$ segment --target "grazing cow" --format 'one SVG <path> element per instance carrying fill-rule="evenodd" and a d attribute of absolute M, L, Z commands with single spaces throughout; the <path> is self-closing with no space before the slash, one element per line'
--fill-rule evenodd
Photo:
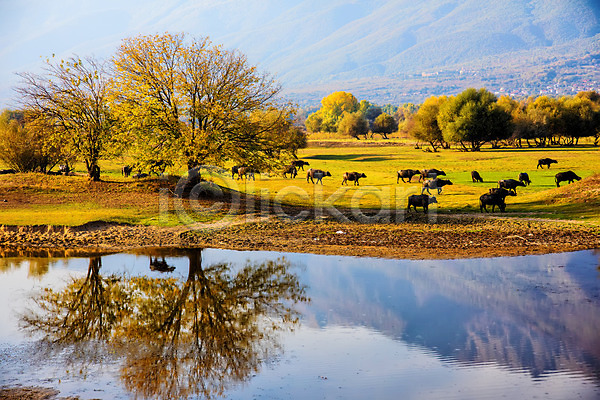
<path fill-rule="evenodd" d="M 127 177 L 129 177 L 131 174 L 133 170 L 133 166 L 127 165 L 126 165 L 122 167 L 122 176 Z"/>
<path fill-rule="evenodd" d="M 519 174 L 518 179 L 518 180 L 526 185 L 532 184 L 531 183 L 531 181 L 527 173 L 522 172 L 522 173 Z"/>
<path fill-rule="evenodd" d="M 323 186 L 322 179 L 322 178 L 327 176 L 331 176 L 330 172 L 328 171 L 323 171 L 319 169 L 315 169 L 311 168 L 307 170 L 307 183 L 310 180 L 313 184 L 315 183 L 313 179 L 313 178 L 317 180 L 316 183 L 322 182 L 321 183 Z"/>
<path fill-rule="evenodd" d="M 146 178 L 150 175 L 146 173 L 138 173 L 131 176 L 135 179 L 139 179 Z"/>
<path fill-rule="evenodd" d="M 471 175 L 473 183 L 474 182 L 482 182 L 483 184 L 483 180 L 478 171 L 473 170 L 475 171 L 471 171 Z"/>
<path fill-rule="evenodd" d="M 407 211 L 411 212 L 410 211 L 412 205 L 417 213 L 417 207 L 423 207 L 424 213 L 428 213 L 428 206 L 434 203 L 438 203 L 436 197 L 430 197 L 427 195 L 424 194 L 420 195 L 412 195 L 408 197 L 408 204 Z"/>
<path fill-rule="evenodd" d="M 304 172 L 304 165 L 309 166 L 309 163 L 303 160 L 293 160 L 291 164 L 292 165 L 297 168 L 302 169 Z"/>
<path fill-rule="evenodd" d="M 345 172 L 343 176 L 342 186 L 343 184 L 347 185 L 347 181 L 354 181 L 354 185 L 359 185 L 359 179 L 362 178 L 366 178 L 366 176 L 364 173 L 352 172 Z"/>
<path fill-rule="evenodd" d="M 446 176 L 446 174 L 443 170 L 431 169 L 424 169 L 420 171 L 421 177 L 420 175 L 419 181 L 429 178 L 435 178 L 438 176 Z"/>
<path fill-rule="evenodd" d="M 290 174 L 290 178 L 295 178 L 297 175 L 297 170 L 295 166 L 293 165 L 287 166 L 283 173 L 283 177 L 286 178 L 287 178 L 287 174 Z"/>
<path fill-rule="evenodd" d="M 494 212 L 496 206 L 498 206 L 501 212 L 505 212 L 506 205 L 505 200 L 506 196 L 516 196 L 516 194 L 504 188 L 493 188 L 488 191 L 490 192 L 480 196 L 480 212 L 488 212 L 487 208 L 488 204 L 492 206 L 492 212 Z"/>
<path fill-rule="evenodd" d="M 257 171 L 249 167 L 242 166 L 244 167 L 238 167 L 238 179 L 239 179 L 243 178 L 248 179 L 252 178 L 252 180 L 255 180 L 255 176 L 254 174 L 259 171 Z"/>
<path fill-rule="evenodd" d="M 453 184 L 450 180 L 446 180 L 437 178 L 435 179 L 430 179 L 426 180 L 423 184 L 422 192 L 421 195 L 426 190 L 431 196 L 430 189 L 437 189 L 438 195 L 442 193 L 442 187 L 447 185 L 451 185 Z"/>
<path fill-rule="evenodd" d="M 411 182 L 413 176 L 422 173 L 418 170 L 414 169 L 403 169 L 405 170 L 401 170 L 397 171 L 397 184 L 401 178 L 403 183 L 406 183 L 404 179 L 406 178 L 410 180 L 408 181 Z"/>
<path fill-rule="evenodd" d="M 544 159 L 539 159 L 538 162 L 536 169 L 540 167 L 543 169 L 543 166 L 546 165 L 548 166 L 548 170 L 549 169 L 551 164 L 556 163 L 558 163 L 558 161 L 553 159 L 547 158 L 542 158 Z"/>
<path fill-rule="evenodd" d="M 576 180 L 577 181 L 581 180 L 581 177 L 577 176 L 573 171 L 567 171 L 565 172 L 561 172 L 556 174 L 555 176 L 555 180 L 557 187 L 560 187 L 560 182 L 564 181 L 568 181 L 569 184 Z"/>
<path fill-rule="evenodd" d="M 518 180 L 512 179 L 504 179 L 506 180 L 502 180 L 498 181 L 498 187 L 507 189 L 508 190 L 513 191 L 516 195 L 516 188 L 520 186 L 525 187 L 525 183 L 522 182 Z"/>
<path fill-rule="evenodd" d="M 238 166 L 236 165 L 231 168 L 232 179 L 236 176 L 238 175 L 239 168 L 243 167 L 242 166 Z"/>

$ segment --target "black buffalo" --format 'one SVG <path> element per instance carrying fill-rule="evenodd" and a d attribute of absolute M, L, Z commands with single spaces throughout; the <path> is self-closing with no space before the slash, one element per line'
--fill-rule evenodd
<path fill-rule="evenodd" d="M 418 175 L 422 172 L 421 171 L 414 169 L 405 169 L 397 171 L 397 184 L 401 178 L 403 183 L 406 183 L 404 179 L 406 178 L 410 183 L 413 176 Z"/>
<path fill-rule="evenodd" d="M 558 188 L 559 186 L 560 188 L 560 182 L 564 181 L 568 181 L 568 183 L 572 183 L 576 180 L 577 181 L 581 180 L 581 177 L 577 176 L 573 171 L 567 171 L 565 172 L 561 172 L 556 174 L 555 177 L 555 182 Z"/>
<path fill-rule="evenodd" d="M 551 164 L 556 163 L 558 163 L 558 161 L 553 159 L 547 158 L 541 158 L 543 159 L 539 159 L 538 162 L 536 169 L 540 167 L 543 168 L 544 165 L 547 165 L 549 170 Z"/>
<path fill-rule="evenodd" d="M 411 206 L 415 208 L 415 212 L 417 212 L 417 207 L 423 207 L 424 213 L 428 213 L 428 207 L 430 204 L 437 203 L 436 197 L 431 197 L 425 194 L 420 195 L 412 195 L 408 197 L 408 205 L 407 209 L 410 213 Z"/>
<path fill-rule="evenodd" d="M 301 160 L 293 160 L 291 164 L 292 165 L 303 170 L 304 170 L 304 165 L 309 166 L 309 163 L 305 161 Z"/>
<path fill-rule="evenodd" d="M 347 185 L 347 181 L 353 181 L 355 185 L 359 185 L 359 179 L 362 178 L 366 178 L 366 176 L 364 173 L 354 172 L 345 172 L 343 176 L 342 186 L 343 184 Z"/>
<path fill-rule="evenodd" d="M 287 166 L 283 173 L 283 177 L 286 178 L 287 178 L 287 174 L 291 174 L 290 175 L 291 178 L 295 178 L 297 175 L 297 170 L 295 166 L 293 165 Z"/>
<path fill-rule="evenodd" d="M 122 167 L 122 176 L 127 177 L 129 177 L 133 170 L 133 166 L 127 165 L 126 165 Z"/>
<path fill-rule="evenodd" d="M 424 169 L 420 171 L 421 177 L 420 175 L 419 181 L 429 178 L 435 178 L 438 176 L 446 176 L 446 174 L 443 170 L 433 169 Z"/>
<path fill-rule="evenodd" d="M 471 171 L 471 175 L 473 183 L 474 182 L 483 182 L 483 180 L 479 172 L 474 170 L 475 171 Z"/>
<path fill-rule="evenodd" d="M 512 179 L 506 179 L 498 181 L 498 185 L 500 188 L 504 188 L 508 190 L 513 191 L 516 195 L 516 188 L 520 186 L 525 187 L 526 185 L 522 182 L 518 180 Z"/>
<path fill-rule="evenodd" d="M 531 181 L 527 173 L 526 173 L 523 172 L 519 174 L 518 179 L 520 181 L 526 185 L 532 184 L 531 183 Z"/>
<path fill-rule="evenodd" d="M 488 212 L 487 205 L 492 206 L 492 212 L 494 212 L 496 206 L 498 206 L 501 212 L 505 212 L 506 205 L 505 200 L 506 196 L 514 196 L 517 194 L 504 188 L 492 188 L 489 192 L 480 196 L 480 212 Z"/>

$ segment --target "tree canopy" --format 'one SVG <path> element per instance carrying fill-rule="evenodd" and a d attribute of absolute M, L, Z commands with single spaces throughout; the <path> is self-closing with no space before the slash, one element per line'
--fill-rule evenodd
<path fill-rule="evenodd" d="M 470 88 L 457 95 L 448 99 L 440 108 L 438 118 L 438 123 L 445 141 L 460 144 L 463 149 L 467 150 L 478 151 L 483 144 L 494 139 L 500 139 L 508 137 L 510 126 L 510 115 L 497 104 L 495 95 L 485 89 L 478 90 Z"/>
<path fill-rule="evenodd" d="M 286 146 L 299 141 L 293 139 L 299 132 L 291 128 L 294 109 L 289 105 L 281 104 L 278 98 L 280 87 L 269 75 L 260 73 L 247 60 L 243 54 L 214 45 L 206 38 L 194 39 L 182 34 L 165 34 L 150 36 L 140 36 L 124 40 L 114 57 L 113 108 L 136 154 L 147 162 L 180 160 L 189 168 L 208 163 L 220 165 L 229 160 L 264 168 L 277 157 L 292 157 L 298 148 Z"/>
<path fill-rule="evenodd" d="M 45 131 L 53 145 L 62 148 L 85 162 L 89 177 L 94 180 L 99 180 L 100 176 L 99 160 L 114 154 L 118 147 L 118 141 L 114 131 L 114 120 L 111 109 L 108 105 L 109 90 L 107 76 L 103 64 L 92 58 L 81 59 L 75 56 L 66 61 L 54 64 L 48 59 L 43 76 L 30 73 L 21 73 L 22 85 L 16 89 L 24 108 L 28 111 L 31 124 L 37 126 L 37 129 Z"/>

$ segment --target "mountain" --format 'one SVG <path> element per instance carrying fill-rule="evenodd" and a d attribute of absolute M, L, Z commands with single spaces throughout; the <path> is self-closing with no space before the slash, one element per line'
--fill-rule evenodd
<path fill-rule="evenodd" d="M 558 84 L 565 67 L 569 76 L 583 74 L 588 80 L 600 82 L 596 56 L 600 55 L 600 3 L 596 0 L 505 0 L 501 2 L 482 2 L 478 0 L 329 0 L 206 0 L 199 2 L 188 0 L 119 1 L 67 0 L 56 2 L 32 0 L 21 2 L 0 2 L 0 58 L 4 59 L 0 67 L 0 104 L 6 104 L 8 83 L 14 83 L 14 72 L 36 68 L 41 58 L 55 54 L 64 57 L 72 53 L 109 57 L 122 38 L 139 34 L 184 31 L 196 36 L 209 36 L 213 41 L 243 51 L 255 65 L 274 74 L 284 86 L 286 92 L 300 100 L 314 97 L 332 90 L 358 91 L 373 102 L 423 96 L 441 90 L 458 91 L 464 86 L 493 83 L 488 80 L 501 77 L 498 90 L 504 81 L 515 86 L 526 84 L 534 78 L 548 84 Z"/>

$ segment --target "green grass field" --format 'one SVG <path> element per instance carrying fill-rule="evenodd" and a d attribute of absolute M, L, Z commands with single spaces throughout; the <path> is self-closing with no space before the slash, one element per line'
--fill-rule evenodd
<path fill-rule="evenodd" d="M 600 150 L 594 147 L 531 149 L 497 149 L 485 148 L 479 152 L 463 152 L 455 150 L 443 150 L 436 153 L 426 152 L 409 145 L 391 146 L 364 146 L 364 141 L 351 141 L 329 147 L 309 147 L 300 151 L 299 157 L 309 162 L 311 167 L 329 171 L 333 175 L 323 179 L 323 186 L 306 182 L 306 173 L 301 170 L 295 179 L 286 179 L 276 173 L 256 175 L 256 181 L 232 180 L 230 175 L 204 174 L 206 178 L 234 190 L 250 193 L 273 200 L 310 207 L 317 206 L 369 209 L 405 209 L 407 195 L 420 193 L 422 187 L 415 176 L 412 183 L 396 183 L 396 170 L 409 168 L 414 169 L 435 168 L 444 170 L 454 185 L 444 187 L 442 194 L 436 196 L 439 202 L 433 209 L 440 213 L 479 213 L 478 197 L 497 185 L 498 180 L 518 177 L 519 172 L 527 172 L 532 182 L 531 186 L 518 188 L 519 196 L 507 198 L 507 216 L 577 220 L 600 225 L 600 177 L 592 175 L 600 174 Z M 158 194 L 149 192 L 148 199 L 129 206 L 125 201 L 69 201 L 72 190 L 60 190 L 60 177 L 43 177 L 46 184 L 22 189 L 37 193 L 45 192 L 56 199 L 64 196 L 66 201 L 52 201 L 50 205 L 41 204 L 11 205 L 0 210 L 0 224 L 60 224 L 72 225 L 97 220 L 150 224 L 158 224 Z M 102 162 L 102 178 L 110 187 L 97 195 L 128 198 L 122 182 L 131 182 L 131 178 L 121 178 L 120 169 L 126 159 Z M 557 189 L 553 177 L 557 172 L 571 170 L 586 179 L 571 185 L 563 184 Z M 368 177 L 360 180 L 360 186 L 341 186 L 342 176 L 345 171 L 364 172 Z M 536 169 L 537 159 L 550 157 L 559 161 L 549 169 Z M 3 190 L 19 190 L 10 186 L 11 175 L 0 176 L 0 202 Z M 471 170 L 478 170 L 485 183 L 472 183 L 470 175 Z M 169 226 L 178 223 L 170 215 Z M 83 166 L 77 165 L 76 170 L 83 173 Z M 71 178 L 86 181 L 85 176 Z M 138 205 L 152 203 L 145 207 Z"/>
<path fill-rule="evenodd" d="M 600 173 L 600 153 L 598 148 L 546 149 L 485 149 L 480 152 L 464 152 L 446 149 L 436 153 L 430 153 L 408 146 L 388 146 L 384 147 L 310 147 L 300 152 L 299 156 L 310 163 L 310 167 L 328 170 L 333 175 L 323 179 L 324 185 L 315 185 L 306 182 L 306 175 L 301 171 L 294 180 L 263 174 L 254 181 L 245 182 L 215 177 L 217 183 L 225 182 L 233 188 L 246 192 L 265 195 L 285 201 L 309 206 L 326 204 L 342 207 L 381 208 L 406 207 L 406 196 L 421 192 L 421 185 L 415 176 L 412 183 L 396 183 L 396 170 L 409 168 L 416 169 L 435 168 L 444 170 L 454 185 L 444 187 L 442 194 L 436 196 L 438 200 L 437 210 L 444 213 L 457 212 L 479 212 L 478 196 L 497 186 L 497 180 L 510 178 L 517 179 L 520 172 L 527 172 L 532 182 L 531 186 L 518 188 L 519 196 L 507 198 L 509 214 L 529 215 L 541 218 L 558 218 L 592 220 L 600 223 L 600 200 L 599 187 L 589 188 L 581 182 L 570 188 L 556 187 L 554 177 L 557 172 L 571 170 L 584 178 Z M 341 186 L 342 176 L 345 171 L 364 172 L 368 177 L 360 180 L 360 186 Z M 536 169 L 537 159 L 551 157 L 560 161 L 549 169 Z M 485 183 L 472 183 L 470 172 L 477 169 L 483 178 Z M 587 193 L 583 199 L 575 188 L 581 187 Z M 575 192 L 569 202 L 569 192 Z"/>

